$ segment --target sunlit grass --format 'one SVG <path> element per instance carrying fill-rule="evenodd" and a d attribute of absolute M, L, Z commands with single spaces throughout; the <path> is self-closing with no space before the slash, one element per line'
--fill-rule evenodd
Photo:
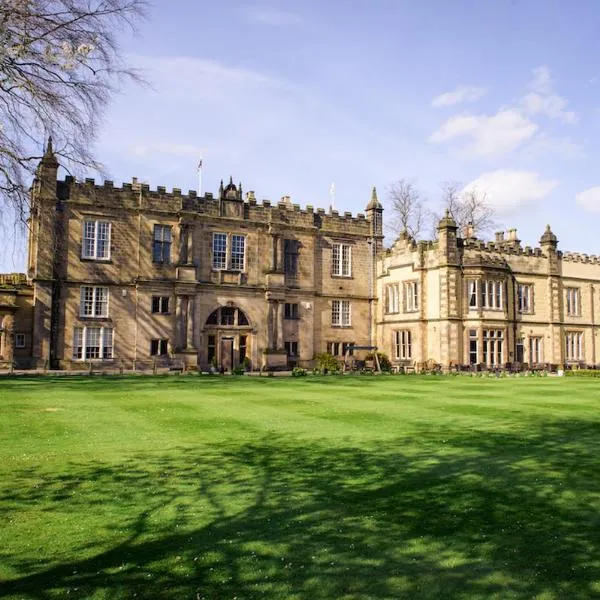
<path fill-rule="evenodd" d="M 218 377 L 2 379 L 0 388 L 0 598 L 208 598 L 375 599 L 392 598 L 593 598 L 600 592 L 600 385 L 593 380 L 548 378 L 486 379 L 405 376 L 401 377 L 257 378 Z"/>

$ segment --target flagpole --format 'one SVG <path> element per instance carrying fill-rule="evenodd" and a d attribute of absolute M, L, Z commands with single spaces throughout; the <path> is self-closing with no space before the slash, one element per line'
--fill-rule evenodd
<path fill-rule="evenodd" d="M 330 188 L 330 197 L 331 195 L 330 204 L 330 211 L 336 210 L 335 209 L 335 195 L 336 193 L 335 188 L 335 184 L 336 183 L 332 182 Z"/>
<path fill-rule="evenodd" d="M 203 172 L 203 163 L 202 158 L 201 158 L 198 164 L 197 170 L 198 174 L 198 196 L 202 198 L 203 192 L 203 182 L 202 178 Z"/>

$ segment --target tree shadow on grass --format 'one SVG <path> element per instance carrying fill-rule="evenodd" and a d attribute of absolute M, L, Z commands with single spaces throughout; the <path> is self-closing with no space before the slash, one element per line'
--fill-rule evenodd
<path fill-rule="evenodd" d="M 42 467 L 16 473 L 12 485 L 1 492 L 0 505 L 8 515 L 24 515 L 28 509 L 45 507 L 50 517 L 57 509 L 77 515 L 94 514 L 105 530 L 103 541 L 91 535 L 85 544 L 73 542 L 69 557 L 40 564 L 40 557 L 22 552 L 1 558 L 21 575 L 1 585 L 0 598 L 92 597 L 97 598 L 272 598 L 316 599 L 453 598 L 591 598 L 600 593 L 599 468 L 597 458 L 600 424 L 585 422 L 547 422 L 534 432 L 468 433 L 446 438 L 441 434 L 417 444 L 400 439 L 366 448 L 300 445 L 294 438 L 268 437 L 251 444 L 188 448 L 133 456 L 120 465 L 93 463 L 69 465 L 53 479 L 46 479 Z"/>

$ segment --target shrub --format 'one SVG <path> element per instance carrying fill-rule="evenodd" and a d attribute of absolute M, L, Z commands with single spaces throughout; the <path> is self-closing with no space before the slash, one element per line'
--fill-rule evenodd
<path fill-rule="evenodd" d="M 337 359 L 332 355 L 326 352 L 316 355 L 317 367 L 321 373 L 333 372 L 337 372 L 339 369 L 339 365 Z"/>
<path fill-rule="evenodd" d="M 566 370 L 565 375 L 569 377 L 600 377 L 600 370 L 586 369 L 574 369 L 572 370 Z"/>
<path fill-rule="evenodd" d="M 382 371 L 391 372 L 392 368 L 391 362 L 389 358 L 386 354 L 381 352 L 377 352 L 377 356 L 379 361 L 380 367 Z M 374 354 L 368 354 L 365 360 L 375 360 Z"/>
<path fill-rule="evenodd" d="M 303 368 L 299 367 L 295 367 L 292 371 L 292 376 L 295 377 L 299 377 L 306 376 L 307 374 L 307 370 Z"/>
<path fill-rule="evenodd" d="M 242 365 L 238 365 L 232 369 L 232 374 L 235 375 L 243 375 L 245 371 L 244 367 Z"/>

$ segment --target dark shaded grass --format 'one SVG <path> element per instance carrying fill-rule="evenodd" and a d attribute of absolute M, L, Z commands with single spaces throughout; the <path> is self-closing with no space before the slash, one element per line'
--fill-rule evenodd
<path fill-rule="evenodd" d="M 115 442 L 94 453 L 79 450 L 78 440 L 56 439 L 48 459 L 48 442 L 37 433 L 28 444 L 33 460 L 12 456 L 7 435 L 2 438 L 4 462 L 0 490 L 0 509 L 11 535 L 1 534 L 0 563 L 7 574 L 0 588 L 0 598 L 228 598 L 591 598 L 600 596 L 600 418 L 588 409 L 597 406 L 597 385 L 559 382 L 449 380 L 414 378 L 352 380 L 220 380 L 110 380 L 111 393 L 96 380 L 67 381 L 49 386 L 19 381 L 0 387 L 7 419 L 21 419 L 20 383 L 32 394 L 26 419 L 33 419 L 47 400 L 77 414 L 84 410 L 89 388 L 132 417 L 131 431 L 106 431 Z M 160 414 L 165 402 L 191 415 L 203 401 L 230 411 L 239 405 L 240 415 L 223 417 L 221 429 L 200 429 L 196 440 L 176 417 L 167 435 Z M 264 409 L 279 401 L 282 415 L 293 419 L 299 406 L 319 412 L 319 432 L 302 422 L 292 431 L 267 421 L 262 432 L 244 411 Z M 134 396 L 144 390 L 158 397 L 144 408 L 156 422 L 156 440 L 136 438 Z M 207 391 L 216 387 L 228 396 L 213 400 Z M 554 404 L 576 395 L 576 406 Z M 204 395 L 192 401 L 183 396 L 192 390 Z M 302 390 L 310 390 L 311 401 L 303 403 Z M 368 411 L 367 397 L 377 400 Z"/>

